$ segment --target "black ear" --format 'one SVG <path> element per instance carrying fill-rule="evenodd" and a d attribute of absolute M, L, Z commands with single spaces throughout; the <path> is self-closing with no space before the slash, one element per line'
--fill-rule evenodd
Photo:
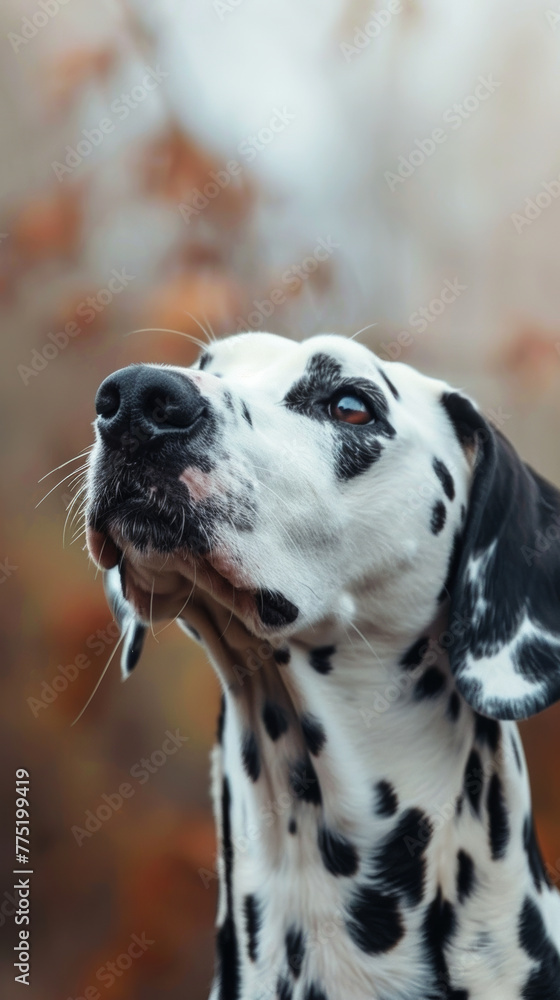
<path fill-rule="evenodd" d="M 124 635 L 121 656 L 121 672 L 123 680 L 128 677 L 138 662 L 143 648 L 147 627 L 137 618 L 133 609 L 124 597 L 119 567 L 116 566 L 104 573 L 104 589 L 111 610 L 120 630 Z"/>
<path fill-rule="evenodd" d="M 560 698 L 560 492 L 522 462 L 509 442 L 484 419 L 469 400 L 457 393 L 448 393 L 441 400 L 464 448 L 471 453 L 474 465 L 470 499 L 458 567 L 451 588 L 450 627 L 455 638 L 449 649 L 450 661 L 460 693 L 481 714 L 500 719 L 521 719 L 541 711 Z"/>

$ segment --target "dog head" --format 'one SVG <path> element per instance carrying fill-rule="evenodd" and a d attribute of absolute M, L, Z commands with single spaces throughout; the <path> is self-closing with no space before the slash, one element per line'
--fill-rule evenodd
<path fill-rule="evenodd" d="M 529 470 L 465 397 L 401 364 L 384 364 L 363 346 L 336 336 L 318 336 L 301 343 L 266 334 L 241 334 L 213 344 L 192 369 L 137 364 L 108 376 L 98 391 L 95 446 L 89 475 L 88 541 L 92 557 L 107 570 L 114 604 L 127 629 L 127 657 L 136 661 L 146 620 L 179 615 L 188 622 L 198 600 L 243 625 L 250 635 L 273 640 L 364 624 L 387 641 L 408 643 L 436 617 L 444 600 L 464 626 L 448 651 L 460 690 L 478 711 L 498 717 L 520 717 L 539 710 L 560 695 L 560 544 L 558 493 Z M 549 548 L 529 559 L 536 532 L 543 532 Z"/>

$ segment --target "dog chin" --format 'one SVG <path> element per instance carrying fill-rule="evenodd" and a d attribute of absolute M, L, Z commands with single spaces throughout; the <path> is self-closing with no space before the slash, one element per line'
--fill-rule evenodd
<path fill-rule="evenodd" d="M 285 595 L 278 591 L 254 585 L 236 561 L 222 548 L 202 556 L 185 549 L 165 553 L 152 548 L 138 547 L 120 532 L 108 534 L 90 526 L 87 530 L 87 544 L 92 559 L 101 568 L 107 570 L 120 564 L 123 595 L 134 608 L 139 618 L 146 622 L 183 616 L 188 621 L 188 603 L 202 598 L 206 605 L 217 604 L 229 611 L 232 616 L 240 620 L 252 634 L 264 637 L 284 633 L 298 618 L 299 610 Z"/>

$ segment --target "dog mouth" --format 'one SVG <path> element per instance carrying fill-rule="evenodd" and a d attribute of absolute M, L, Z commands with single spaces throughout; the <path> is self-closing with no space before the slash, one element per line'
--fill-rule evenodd
<path fill-rule="evenodd" d="M 298 609 L 281 592 L 254 585 L 239 563 L 224 546 L 216 545 L 197 551 L 190 547 L 180 547 L 164 552 L 147 543 L 141 525 L 138 544 L 128 522 L 117 522 L 113 517 L 113 528 L 101 529 L 90 521 L 86 531 L 87 546 L 92 559 L 103 571 L 119 566 L 123 596 L 132 604 L 138 617 L 145 622 L 182 617 L 188 621 L 189 602 L 202 598 L 206 604 L 218 604 L 241 622 L 255 635 L 269 635 L 290 625 L 298 618 Z"/>

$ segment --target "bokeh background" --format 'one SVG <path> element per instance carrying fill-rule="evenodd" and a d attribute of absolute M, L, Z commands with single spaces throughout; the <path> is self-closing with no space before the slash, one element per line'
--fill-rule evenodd
<path fill-rule="evenodd" d="M 241 329 L 267 329 L 297 338 L 326 330 L 355 335 L 387 357 L 409 362 L 474 394 L 491 417 L 540 471 L 560 484 L 560 3 L 556 0 L 308 0 L 129 0 L 5 0 L 0 11 L 0 305 L 3 332 L 0 593 L 2 634 L 0 900 L 1 996 L 13 1000 L 22 988 L 12 983 L 14 769 L 30 769 L 33 818 L 33 999 L 75 1000 L 95 985 L 114 1000 L 206 999 L 212 968 L 212 925 L 215 905 L 214 840 L 208 793 L 208 761 L 219 700 L 216 684 L 202 654 L 174 627 L 151 639 L 136 674 L 122 686 L 115 662 L 81 721 L 72 727 L 114 647 L 116 633 L 70 506 L 83 458 L 38 481 L 91 444 L 94 392 L 106 373 L 131 361 L 193 362 L 200 341 Z M 553 878 L 560 881 L 560 711 L 556 707 L 521 727 L 530 763 L 539 834 Z M 126 951 L 134 933 L 154 943 L 109 985 L 96 976 Z M 135 792 L 87 837 L 74 832 L 128 780 Z M 130 773 L 142 758 L 150 758 L 177 729 L 186 740 L 142 783 Z"/>

